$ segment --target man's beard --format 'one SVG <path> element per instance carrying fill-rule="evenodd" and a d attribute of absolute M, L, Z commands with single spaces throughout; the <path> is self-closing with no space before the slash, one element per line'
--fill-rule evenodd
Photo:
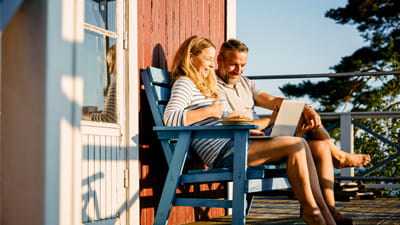
<path fill-rule="evenodd" d="M 228 84 L 232 85 L 236 85 L 238 83 L 239 79 L 231 79 L 229 75 L 229 74 L 228 72 L 224 78 L 224 81 Z"/>

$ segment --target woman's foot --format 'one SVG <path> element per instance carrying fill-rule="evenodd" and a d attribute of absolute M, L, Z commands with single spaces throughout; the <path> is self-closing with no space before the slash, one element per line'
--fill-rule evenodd
<path fill-rule="evenodd" d="M 352 218 L 343 216 L 335 207 L 329 207 L 329 209 L 336 222 L 337 225 L 354 225 L 354 222 Z"/>
<path fill-rule="evenodd" d="M 366 154 L 358 154 L 343 152 L 342 156 L 337 158 L 333 158 L 333 164 L 336 169 L 339 169 L 347 167 L 361 167 L 367 165 L 371 160 L 370 156 Z"/>
<path fill-rule="evenodd" d="M 300 216 L 306 224 L 311 225 L 326 225 L 325 219 L 324 218 L 319 210 L 319 209 L 304 210 L 301 206 L 300 211 Z"/>

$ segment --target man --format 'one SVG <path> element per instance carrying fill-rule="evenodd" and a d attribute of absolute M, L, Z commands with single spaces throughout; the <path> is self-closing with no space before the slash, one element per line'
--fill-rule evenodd
<path fill-rule="evenodd" d="M 238 40 L 231 39 L 223 43 L 217 58 L 218 68 L 216 72 L 218 79 L 218 84 L 217 89 L 219 93 L 219 97 L 228 101 L 230 107 L 233 112 L 253 118 L 254 110 L 254 105 L 268 109 L 273 110 L 279 107 L 284 98 L 274 96 L 270 95 L 256 87 L 255 83 L 242 76 L 247 63 L 248 49 L 244 43 Z M 309 140 L 320 140 L 329 146 L 335 168 L 339 169 L 346 167 L 359 167 L 364 166 L 370 162 L 370 156 L 365 154 L 353 154 L 342 151 L 332 142 L 328 133 L 323 126 L 319 115 L 310 106 L 306 106 L 303 114 L 305 123 L 303 129 L 307 131 L 306 135 Z M 255 124 L 259 126 L 259 130 L 263 130 L 273 124 L 270 118 L 259 118 L 254 120 Z"/>
<path fill-rule="evenodd" d="M 254 106 L 257 106 L 272 110 L 279 108 L 284 98 L 272 96 L 256 87 L 255 83 L 242 76 L 247 63 L 248 53 L 248 48 L 242 41 L 231 39 L 222 44 L 217 60 L 218 67 L 216 71 L 218 79 L 217 90 L 220 98 L 227 100 L 228 104 L 233 112 L 240 115 L 244 115 L 252 118 L 252 114 L 254 114 Z M 323 126 L 319 115 L 311 107 L 307 106 L 304 110 L 303 117 L 304 122 L 302 131 L 306 132 L 308 140 L 316 166 L 321 188 L 326 201 L 335 219 L 338 224 L 353 224 L 352 219 L 343 216 L 335 210 L 335 202 L 333 188 L 334 175 L 333 164 L 336 168 L 351 167 L 358 167 L 363 166 L 369 163 L 370 159 L 369 155 L 361 154 L 353 154 L 347 153 L 337 148 L 330 138 L 328 133 Z M 254 119 L 255 124 L 258 125 L 260 130 L 263 130 L 274 123 L 270 118 L 261 118 L 259 119 Z"/>

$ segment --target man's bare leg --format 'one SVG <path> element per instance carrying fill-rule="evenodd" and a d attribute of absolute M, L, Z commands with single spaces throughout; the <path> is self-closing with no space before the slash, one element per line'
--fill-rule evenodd
<path fill-rule="evenodd" d="M 268 140 L 255 140 L 250 147 L 248 154 L 248 164 L 252 166 L 276 162 L 286 161 L 287 165 L 287 175 L 292 187 L 292 189 L 304 209 L 302 219 L 308 224 L 326 224 L 330 225 L 335 224 L 334 218 L 332 216 L 329 211 L 321 193 L 315 168 L 311 169 L 315 172 L 310 173 L 309 165 L 313 165 L 314 161 L 307 162 L 307 157 L 306 148 L 308 145 L 302 138 L 290 137 L 278 137 Z M 315 189 L 319 190 L 319 193 L 317 190 L 314 194 Z M 309 153 L 311 158 L 311 153 Z"/>
<path fill-rule="evenodd" d="M 316 128 L 307 133 L 307 137 L 311 140 L 321 140 L 325 141 L 327 145 L 328 145 L 331 152 L 334 167 L 338 169 L 344 168 L 347 167 L 361 167 L 367 165 L 371 160 L 370 156 L 366 154 L 362 154 L 348 153 L 336 147 L 336 145 L 334 144 L 325 128 L 321 127 L 322 128 Z"/>
<path fill-rule="evenodd" d="M 337 209 L 336 207 L 334 193 L 334 174 L 332 162 L 332 157 L 327 153 L 326 149 L 329 147 L 325 141 L 321 141 L 310 141 L 308 142 L 310 146 L 313 158 L 315 163 L 322 192 L 324 196 L 329 209 L 337 224 L 349 224 L 349 225 L 353 224 L 353 219 L 348 217 L 343 216 Z"/>

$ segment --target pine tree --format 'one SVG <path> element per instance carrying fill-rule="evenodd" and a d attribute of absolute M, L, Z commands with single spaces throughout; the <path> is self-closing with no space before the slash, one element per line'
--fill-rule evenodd
<path fill-rule="evenodd" d="M 331 67 L 336 73 L 353 72 L 387 72 L 400 71 L 400 0 L 349 0 L 346 6 L 328 10 L 325 16 L 334 20 L 339 24 L 355 25 L 365 41 L 367 45 L 357 50 L 350 55 L 343 57 L 339 63 Z M 351 106 L 349 111 L 372 111 L 376 112 L 387 111 L 400 111 L 400 75 L 393 75 L 371 76 L 333 77 L 326 80 L 316 82 L 306 81 L 296 85 L 290 84 L 285 85 L 279 89 L 288 97 L 298 97 L 307 96 L 312 100 L 320 103 L 319 112 L 333 112 L 345 104 Z M 355 133 L 355 151 L 371 154 L 373 161 L 370 166 L 399 151 L 395 147 L 384 144 L 364 131 L 357 129 Z M 399 144 L 400 118 L 370 118 L 356 121 L 394 142 Z M 400 162 L 395 160 L 378 171 L 371 174 L 377 176 L 400 176 L 399 166 Z M 338 136 L 333 132 L 331 136 Z"/>

